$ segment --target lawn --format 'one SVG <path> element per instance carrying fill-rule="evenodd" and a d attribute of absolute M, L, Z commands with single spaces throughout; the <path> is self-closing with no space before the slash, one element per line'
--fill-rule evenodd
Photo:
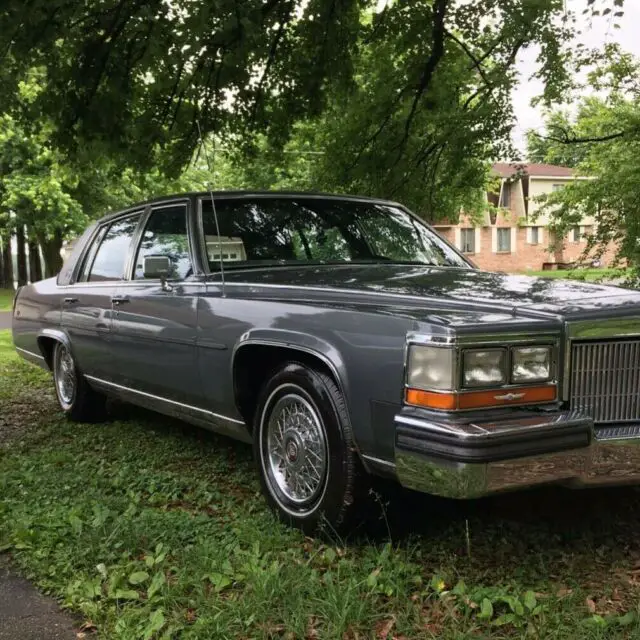
<path fill-rule="evenodd" d="M 145 412 L 116 407 L 111 420 L 103 424 L 69 425 L 56 410 L 49 377 L 15 357 L 8 332 L 0 332 L 0 550 L 10 553 L 19 570 L 86 620 L 85 628 L 104 638 L 272 638 L 341 640 L 439 638 L 639 638 L 638 606 L 640 594 L 640 492 L 634 489 L 583 492 L 549 491 L 514 495 L 466 503 L 439 500 L 382 486 L 372 523 L 345 540 L 313 540 L 278 524 L 263 504 L 247 447 Z"/>
<path fill-rule="evenodd" d="M 14 290 L 6 289 L 0 289 L 0 311 L 7 311 L 11 310 L 12 304 L 13 299 L 15 292 Z"/>
<path fill-rule="evenodd" d="M 585 268 L 583 269 L 545 271 L 526 271 L 524 275 L 536 276 L 550 278 L 580 280 L 590 282 L 608 282 L 606 281 L 625 279 L 628 275 L 627 269 L 603 268 Z"/>

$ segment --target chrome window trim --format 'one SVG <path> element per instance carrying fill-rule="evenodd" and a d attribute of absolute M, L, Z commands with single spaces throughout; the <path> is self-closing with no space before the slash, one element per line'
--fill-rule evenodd
<path fill-rule="evenodd" d="M 147 284 L 154 284 L 158 285 L 162 282 L 158 279 L 143 279 L 139 280 L 108 281 L 89 283 L 91 282 L 85 282 L 71 283 L 67 285 L 59 285 L 58 289 L 72 289 L 78 287 L 94 287 L 98 288 L 109 287 L 114 287 L 116 282 L 118 288 L 126 287 L 141 286 Z M 194 281 L 188 280 L 174 281 L 170 281 L 174 284 L 185 286 L 199 286 L 206 287 L 208 283 L 197 280 L 192 280 Z"/>
<path fill-rule="evenodd" d="M 147 283 L 151 284 L 155 282 L 160 283 L 160 279 L 155 279 L 135 278 L 135 264 L 141 245 L 144 232 L 151 217 L 156 212 L 175 207 L 182 207 L 185 218 L 185 223 L 187 242 L 192 274 L 195 274 L 194 255 L 191 238 L 191 208 L 189 199 L 168 201 L 158 205 L 150 205 L 145 211 L 134 234 L 133 239 L 132 249 L 130 249 L 125 271 L 125 277 L 123 282 Z M 185 282 L 185 280 L 176 279 L 167 281 L 173 284 L 181 282 Z"/>
<path fill-rule="evenodd" d="M 75 284 L 86 285 L 90 284 L 94 285 L 98 283 L 89 280 L 83 281 L 77 281 L 84 267 L 87 256 L 94 242 L 103 231 L 106 233 L 112 225 L 124 219 L 138 215 L 144 218 L 146 210 L 146 206 L 136 206 L 126 211 L 100 222 L 82 249 L 74 268 L 71 280 L 67 285 L 58 286 L 65 288 Z M 107 281 L 97 281 L 101 283 L 108 283 L 111 287 L 115 283 L 124 281 L 121 278 Z M 97 246 L 97 250 L 92 257 L 92 264 L 98 251 L 104 240 L 104 235 Z M 126 267 L 129 260 L 129 252 L 125 261 L 125 271 L 123 275 L 126 275 Z M 132 236 L 132 241 L 137 233 L 138 227 L 137 225 Z M 128 250 L 130 253 L 131 245 Z"/>

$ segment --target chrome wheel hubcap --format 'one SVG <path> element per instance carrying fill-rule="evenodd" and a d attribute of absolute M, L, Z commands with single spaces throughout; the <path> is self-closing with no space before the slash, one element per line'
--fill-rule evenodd
<path fill-rule="evenodd" d="M 69 351 L 66 347 L 63 346 L 58 348 L 57 354 L 56 373 L 56 383 L 59 396 L 63 404 L 67 405 L 71 405 L 74 399 L 76 383 L 75 374 L 75 369 L 73 359 Z"/>
<path fill-rule="evenodd" d="M 327 472 L 327 445 L 325 432 L 316 409 L 303 397 L 294 393 L 290 393 L 277 400 L 271 413 L 267 427 L 268 462 L 270 474 L 278 488 L 289 501 L 299 504 L 311 503 L 322 490 Z"/>

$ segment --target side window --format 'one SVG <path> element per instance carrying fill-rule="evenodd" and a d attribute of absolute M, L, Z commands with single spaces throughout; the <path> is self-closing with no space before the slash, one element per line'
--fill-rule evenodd
<path fill-rule="evenodd" d="M 171 260 L 172 268 L 169 278 L 182 280 L 192 273 L 192 264 L 189 252 L 187 229 L 187 210 L 185 205 L 172 205 L 153 210 L 146 224 L 136 256 L 134 274 L 134 279 L 144 279 L 143 262 L 145 256 L 160 255 L 168 256 Z"/>
<path fill-rule="evenodd" d="M 104 235 L 101 243 L 92 261 L 87 263 L 88 269 L 87 280 L 91 282 L 102 281 L 121 280 L 124 276 L 125 266 L 132 238 L 140 218 L 140 213 L 113 222 Z"/>

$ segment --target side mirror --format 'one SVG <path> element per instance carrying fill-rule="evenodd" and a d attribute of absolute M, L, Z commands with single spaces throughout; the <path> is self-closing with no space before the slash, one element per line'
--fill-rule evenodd
<path fill-rule="evenodd" d="M 145 256 L 143 259 L 143 275 L 145 279 L 159 279 L 164 281 L 169 275 L 171 271 L 171 261 L 169 257 L 164 255 L 158 255 L 154 256 Z"/>

